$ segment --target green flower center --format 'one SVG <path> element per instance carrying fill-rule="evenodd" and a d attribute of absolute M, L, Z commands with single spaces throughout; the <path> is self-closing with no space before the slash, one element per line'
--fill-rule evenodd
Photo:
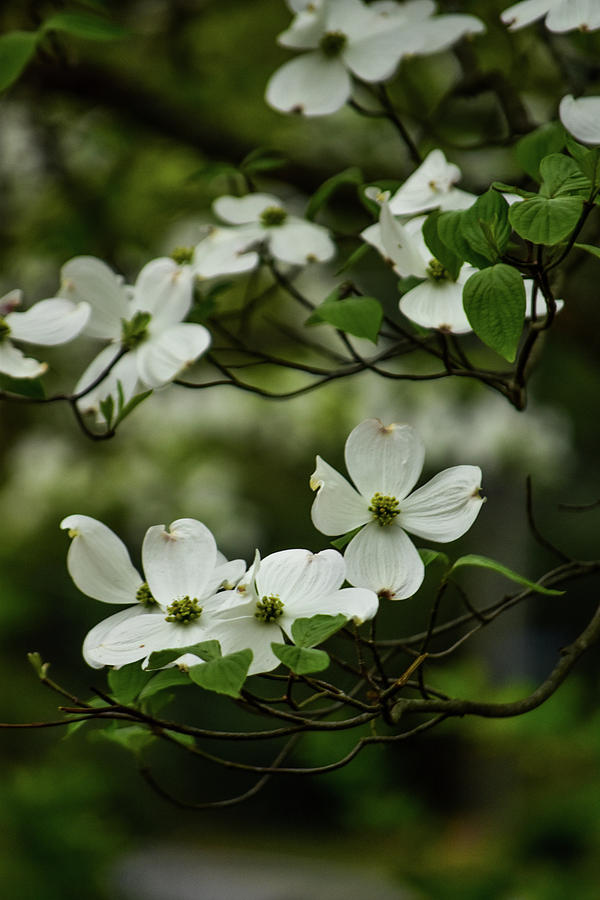
<path fill-rule="evenodd" d="M 145 581 L 138 589 L 136 593 L 136 600 L 140 603 L 145 607 L 151 607 L 156 605 L 156 601 L 149 588 L 148 584 Z"/>
<path fill-rule="evenodd" d="M 183 597 L 175 600 L 167 607 L 167 615 L 164 621 L 182 624 L 188 624 L 198 619 L 202 613 L 202 609 L 197 598 L 192 599 L 187 595 Z"/>
<path fill-rule="evenodd" d="M 177 246 L 179 247 L 174 248 L 170 255 L 170 258 L 179 265 L 191 264 L 193 260 L 193 248 L 191 247 Z"/>
<path fill-rule="evenodd" d="M 254 615 L 258 620 L 268 624 L 277 620 L 283 614 L 284 604 L 277 595 L 265 596 L 256 603 L 256 611 Z"/>
<path fill-rule="evenodd" d="M 427 274 L 429 278 L 436 282 L 449 281 L 453 280 L 450 274 L 445 268 L 441 262 L 434 258 L 432 258 L 427 268 Z"/>
<path fill-rule="evenodd" d="M 336 57 L 340 54 L 347 44 L 347 37 L 342 31 L 332 31 L 324 34 L 319 43 L 319 46 L 324 55 L 330 58 Z"/>
<path fill-rule="evenodd" d="M 121 320 L 122 326 L 121 341 L 124 347 L 130 350 L 134 349 L 146 339 L 148 326 L 151 320 L 151 314 L 147 312 L 137 311 L 130 321 L 123 319 Z"/>
<path fill-rule="evenodd" d="M 272 206 L 264 209 L 260 216 L 261 223 L 266 227 L 280 226 L 284 223 L 287 217 L 287 213 L 282 207 Z"/>
<path fill-rule="evenodd" d="M 4 318 L 0 316 L 0 340 L 4 339 L 9 335 L 11 330 L 10 327 L 6 322 Z"/>
<path fill-rule="evenodd" d="M 399 506 L 399 502 L 395 497 L 382 494 L 378 492 L 373 495 L 368 510 L 372 513 L 374 518 L 378 525 L 383 526 L 390 525 L 400 512 Z"/>

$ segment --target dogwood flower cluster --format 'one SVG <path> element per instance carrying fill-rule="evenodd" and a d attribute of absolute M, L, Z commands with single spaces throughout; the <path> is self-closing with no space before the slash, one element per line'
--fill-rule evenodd
<path fill-rule="evenodd" d="M 411 494 L 424 464 L 424 444 L 411 426 L 399 424 L 384 425 L 379 419 L 367 419 L 350 433 L 345 445 L 345 462 L 355 487 L 317 455 L 315 471 L 310 480 L 311 488 L 317 492 L 311 511 L 312 521 L 317 529 L 327 535 L 341 535 L 356 531 L 345 551 L 347 578 L 351 584 L 374 590 L 381 597 L 399 600 L 412 596 L 421 586 L 424 576 L 424 563 L 406 532 L 428 540 L 445 543 L 461 537 L 477 518 L 484 500 L 480 493 L 482 472 L 477 466 L 461 465 L 446 469 Z"/>
<path fill-rule="evenodd" d="M 224 195 L 213 202 L 213 211 L 227 225 L 211 226 L 205 236 L 193 249 L 191 261 L 191 270 L 197 279 L 204 280 L 247 273 L 257 268 L 261 262 L 261 251 L 265 252 L 281 263 L 300 266 L 315 262 L 327 262 L 335 256 L 336 247 L 327 228 L 290 213 L 283 202 L 273 194 L 253 193 L 242 197 Z"/>
<path fill-rule="evenodd" d="M 290 6 L 295 15 L 290 25 L 278 38 L 279 43 L 292 49 L 308 51 L 303 55 L 284 64 L 270 79 L 266 91 L 266 101 L 278 111 L 314 116 L 332 113 L 341 108 L 351 97 L 354 79 L 369 83 L 384 82 L 393 76 L 402 57 L 435 53 L 448 48 L 466 34 L 474 34 L 485 30 L 483 23 L 473 15 L 434 15 L 436 5 L 428 0 L 411 0 L 401 3 L 385 0 L 367 5 L 359 0 L 316 0 L 310 3 L 296 3 Z"/>
<path fill-rule="evenodd" d="M 424 446 L 410 425 L 385 425 L 372 418 L 356 426 L 346 441 L 346 462 L 356 489 L 319 457 L 309 484 L 318 492 L 311 511 L 314 525 L 328 536 L 359 529 L 343 554 L 331 548 L 315 553 L 305 549 L 282 550 L 261 558 L 258 550 L 248 571 L 242 559 L 227 561 L 218 549 L 214 537 L 204 524 L 192 518 L 178 519 L 167 528 L 160 524 L 147 529 L 142 548 L 143 575 L 136 569 L 123 542 L 106 525 L 86 515 L 70 515 L 60 523 L 72 539 L 67 556 L 68 572 L 81 592 L 101 602 L 125 607 L 93 627 L 84 639 L 83 656 L 93 668 L 141 662 L 146 667 L 153 652 L 181 650 L 169 663 L 183 667 L 200 663 L 192 648 L 207 641 L 218 641 L 223 656 L 249 649 L 253 655 L 247 674 L 269 672 L 281 663 L 272 646 L 292 640 L 295 621 L 320 615 L 341 616 L 360 624 L 376 616 L 380 598 L 403 599 L 414 595 L 424 579 L 424 564 L 406 532 L 438 542 L 452 541 L 465 533 L 477 517 L 483 501 L 480 495 L 481 472 L 476 466 L 457 466 L 444 471 L 411 494 L 424 462 Z"/>
<path fill-rule="evenodd" d="M 90 517 L 75 514 L 64 519 L 60 527 L 67 529 L 72 539 L 67 558 L 68 571 L 76 585 L 84 594 L 106 603 L 125 605 L 124 609 L 99 623 L 86 636 L 83 646 L 84 659 L 93 667 L 119 666 L 138 661 L 146 663 L 152 652 L 182 648 L 182 655 L 175 662 L 182 666 L 201 662 L 184 648 L 217 639 L 224 655 L 249 648 L 254 656 L 248 674 L 270 671 L 280 663 L 271 649 L 271 643 L 281 641 L 283 632 L 290 638 L 293 621 L 304 616 L 341 614 L 360 623 L 375 615 L 379 604 L 375 592 L 359 588 L 340 588 L 346 576 L 342 554 L 332 549 L 316 553 L 301 549 L 285 550 L 257 560 L 246 573 L 243 560 L 226 561 L 207 526 L 194 519 L 178 519 L 167 528 L 159 524 L 148 529 L 143 542 L 142 555 L 145 580 L 134 567 L 124 544 L 106 525 Z"/>
<path fill-rule="evenodd" d="M 141 270 L 134 286 L 129 286 L 102 261 L 93 257 L 83 256 L 72 259 L 62 268 L 61 296 L 73 300 L 86 301 L 92 309 L 83 334 L 110 342 L 89 365 L 77 383 L 75 393 L 83 392 L 97 380 L 121 351 L 126 351 L 103 380 L 78 402 L 82 412 L 95 411 L 101 421 L 100 402 L 109 395 L 116 395 L 119 381 L 125 402 L 135 394 L 139 384 L 146 388 L 158 388 L 173 380 L 184 368 L 196 360 L 210 345 L 210 332 L 202 325 L 182 322 L 191 308 L 193 296 L 193 274 L 190 266 L 179 266 L 170 258 L 153 259 Z"/>
<path fill-rule="evenodd" d="M 552 32 L 565 32 L 575 29 L 583 31 L 592 31 L 600 28 L 600 4 L 595 0 L 522 0 L 508 8 L 501 13 L 502 22 L 508 26 L 510 30 L 518 30 L 545 16 L 545 25 Z"/>
<path fill-rule="evenodd" d="M 0 298 L 0 373 L 19 379 L 38 378 L 47 370 L 47 364 L 25 356 L 22 351 L 13 344 L 13 340 L 44 346 L 53 346 L 69 342 L 81 332 L 90 316 L 91 308 L 87 302 L 75 302 L 57 297 L 40 301 L 24 312 L 15 311 L 22 301 L 22 291 L 14 290 Z"/>

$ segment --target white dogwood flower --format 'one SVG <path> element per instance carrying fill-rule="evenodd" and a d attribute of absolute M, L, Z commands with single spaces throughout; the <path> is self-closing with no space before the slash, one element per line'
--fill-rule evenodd
<path fill-rule="evenodd" d="M 279 198 L 269 194 L 253 193 L 242 197 L 238 197 L 226 195 L 219 198 L 213 204 L 214 211 L 221 219 L 233 225 L 239 226 L 238 233 L 241 241 L 245 241 L 250 251 L 249 255 L 258 263 L 258 257 L 254 249 L 264 243 L 274 258 L 282 262 L 295 265 L 304 265 L 310 262 L 324 262 L 329 260 L 336 254 L 336 248 L 326 228 L 288 213 Z"/>
<path fill-rule="evenodd" d="M 266 101 L 279 111 L 309 115 L 325 115 L 339 110 L 351 96 L 354 77 L 368 83 L 382 82 L 391 78 L 403 56 L 437 52 L 450 46 L 463 35 L 484 30 L 484 24 L 474 16 L 462 15 L 432 16 L 436 5 L 422 0 L 406 3 L 379 2 L 368 6 L 359 0 L 316 0 L 310 4 L 294 3 L 295 16 L 289 28 L 278 36 L 279 43 L 289 48 L 309 51 L 286 63 L 272 76 L 267 86 Z"/>
<path fill-rule="evenodd" d="M 559 116 L 564 127 L 580 142 L 595 145 L 600 145 L 600 96 L 587 96 L 576 99 L 571 95 L 567 95 L 561 99 L 559 107 Z"/>
<path fill-rule="evenodd" d="M 244 274 L 251 271 L 257 267 L 260 261 L 259 254 L 253 248 L 255 241 L 252 236 L 246 234 L 238 228 L 232 227 L 212 226 L 202 240 L 194 247 L 191 268 L 195 276 L 200 279 L 211 279 L 226 275 Z"/>
<path fill-rule="evenodd" d="M 501 14 L 502 22 L 512 30 L 518 30 L 541 18 L 545 17 L 545 24 L 548 29 L 554 32 L 564 32 L 575 29 L 590 31 L 600 28 L 600 5 L 597 0 L 523 0 L 505 9 Z"/>
<path fill-rule="evenodd" d="M 425 212 L 437 208 L 444 210 L 467 209 L 477 200 L 476 195 L 454 187 L 461 177 L 461 171 L 457 165 L 448 162 L 440 149 L 434 149 L 427 156 L 423 162 L 395 193 L 389 199 L 389 210 L 395 215 L 402 216 Z"/>
<path fill-rule="evenodd" d="M 62 298 L 53 298 L 40 301 L 24 312 L 15 312 L 22 299 L 22 291 L 14 290 L 0 298 L 0 372 L 15 378 L 37 378 L 47 370 L 47 364 L 25 356 L 20 349 L 14 346 L 13 340 L 39 345 L 48 346 L 60 345 L 73 339 L 82 331 L 90 315 L 90 306 L 84 302 L 75 303 Z"/>
<path fill-rule="evenodd" d="M 291 549 L 274 553 L 261 560 L 258 553 L 255 562 L 239 584 L 237 590 L 220 595 L 223 603 L 211 624 L 211 634 L 219 640 L 224 654 L 248 648 L 254 652 L 249 674 L 271 671 L 281 663 L 271 649 L 271 642 L 282 643 L 282 633 L 292 638 L 291 627 L 296 619 L 320 614 L 332 616 L 342 614 L 360 623 L 372 618 L 378 610 L 378 598 L 372 590 L 361 588 L 340 588 L 345 578 L 345 564 L 341 553 L 331 549 L 315 553 L 302 549 Z"/>
<path fill-rule="evenodd" d="M 459 334 L 468 332 L 472 330 L 463 307 L 462 296 L 463 286 L 476 269 L 468 264 L 462 266 L 455 281 L 440 262 L 434 258 L 423 237 L 422 228 L 424 217 L 417 217 L 402 225 L 391 213 L 388 202 L 381 203 L 380 222 L 364 230 L 361 234 L 364 240 L 376 247 L 402 277 L 412 276 L 424 279 L 423 282 L 405 293 L 399 302 L 400 311 L 410 319 L 423 327 Z"/>
<path fill-rule="evenodd" d="M 424 575 L 423 563 L 407 532 L 427 540 L 445 543 L 459 538 L 470 528 L 479 513 L 483 500 L 480 494 L 481 470 L 476 466 L 462 465 L 446 469 L 411 494 L 423 466 L 425 445 L 411 426 L 398 424 L 384 425 L 377 419 L 368 419 L 359 424 L 350 434 L 345 445 L 346 466 L 356 488 L 319 456 L 309 485 L 317 492 L 311 513 L 314 526 L 325 535 L 338 535 L 360 529 L 347 546 L 345 553 L 347 577 L 351 584 L 372 589 L 380 595 L 395 599 L 404 599 L 413 595 L 421 585 Z"/>
<path fill-rule="evenodd" d="M 142 552 L 146 582 L 134 566 L 123 542 L 102 522 L 86 515 L 71 515 L 63 520 L 60 527 L 67 530 L 72 540 L 67 557 L 68 571 L 76 586 L 86 595 L 105 603 L 121 605 L 126 608 L 102 621 L 87 634 L 83 646 L 83 657 L 90 666 L 99 668 L 105 665 L 120 665 L 140 659 L 149 653 L 143 646 L 132 646 L 122 634 L 130 635 L 131 620 L 136 619 L 135 634 L 144 636 L 149 632 L 153 635 L 163 630 L 169 640 L 173 630 L 163 616 L 170 603 L 180 599 L 179 610 L 180 620 L 197 621 L 200 617 L 197 606 L 189 604 L 191 611 L 187 618 L 180 616 L 187 596 L 199 600 L 214 594 L 222 587 L 229 588 L 237 583 L 245 568 L 242 560 L 227 561 L 217 549 L 212 535 L 206 527 L 195 520 L 183 519 L 173 523 L 167 533 L 161 525 L 147 531 Z M 175 637 L 182 635 L 176 628 Z"/>
<path fill-rule="evenodd" d="M 171 381 L 187 366 L 194 362 L 210 345 L 210 333 L 202 325 L 182 322 L 192 305 L 193 274 L 189 266 L 179 266 L 170 258 L 160 258 L 149 262 L 139 273 L 135 286 L 129 287 L 102 260 L 86 256 L 74 258 L 63 267 L 61 293 L 65 297 L 85 300 L 90 304 L 92 312 L 83 333 L 112 342 L 92 362 L 78 381 L 75 391 L 80 392 L 95 381 L 107 367 L 120 347 L 128 351 L 100 384 L 79 402 L 81 411 L 98 411 L 99 401 L 110 394 L 116 395 L 119 380 L 126 400 L 134 395 L 138 380 L 147 388 L 159 388 Z"/>

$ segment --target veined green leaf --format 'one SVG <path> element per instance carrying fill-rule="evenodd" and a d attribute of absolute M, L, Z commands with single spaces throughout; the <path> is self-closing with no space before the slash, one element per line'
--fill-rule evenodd
<path fill-rule="evenodd" d="M 461 567 L 466 567 L 470 566 L 484 568 L 497 573 L 516 583 L 528 588 L 540 594 L 556 596 L 564 594 L 564 591 L 547 588 L 522 576 L 500 563 L 492 559 L 478 555 L 471 554 L 462 557 L 455 561 L 450 571 L 451 573 Z"/>
<path fill-rule="evenodd" d="M 526 306 L 526 297 L 523 281 L 518 271 L 510 266 L 500 263 L 473 274 L 466 283 L 463 290 L 463 304 L 469 322 L 480 339 L 510 362 L 514 361 L 525 318 Z"/>
<path fill-rule="evenodd" d="M 582 197 L 562 196 L 554 198 L 537 197 L 518 202 L 512 205 L 509 210 L 509 219 L 515 231 L 523 238 L 537 244 L 552 246 L 559 243 L 570 235 L 579 220 L 583 207 Z"/>
<path fill-rule="evenodd" d="M 197 656 L 205 661 L 210 661 L 221 657 L 221 650 L 219 642 L 215 640 L 211 640 L 187 646 L 176 648 L 171 648 L 153 652 L 150 654 L 147 667 L 148 671 L 160 669 L 174 661 L 185 654 L 192 654 Z"/>
<path fill-rule="evenodd" d="M 339 299 L 339 292 L 335 291 L 320 304 L 307 319 L 305 324 L 312 325 L 326 322 L 341 330 L 357 337 L 364 338 L 376 343 L 383 316 L 383 310 L 379 301 L 372 297 L 360 296 L 352 296 Z"/>
<path fill-rule="evenodd" d="M 238 697 L 253 658 L 252 650 L 246 649 L 189 668 L 189 676 L 194 683 L 207 690 L 233 697 Z"/>
<path fill-rule="evenodd" d="M 330 662 L 328 654 L 321 650 L 304 648 L 290 645 L 275 643 L 271 643 L 271 647 L 275 655 L 293 672 L 299 675 L 307 674 L 321 671 L 327 668 Z"/>
<path fill-rule="evenodd" d="M 292 626 L 292 637 L 296 646 L 303 648 L 311 648 L 323 642 L 329 637 L 340 629 L 345 624 L 347 620 L 346 616 L 339 614 L 334 616 L 328 615 L 318 614 L 309 618 L 300 618 L 295 621 Z"/>

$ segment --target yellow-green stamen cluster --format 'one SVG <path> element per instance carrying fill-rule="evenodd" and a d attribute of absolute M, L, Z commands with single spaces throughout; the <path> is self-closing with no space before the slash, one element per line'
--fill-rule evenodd
<path fill-rule="evenodd" d="M 371 503 L 368 509 L 372 514 L 378 525 L 383 526 L 390 525 L 400 512 L 399 506 L 399 502 L 395 497 L 382 494 L 378 492 L 371 498 Z"/>
<path fill-rule="evenodd" d="M 347 43 L 347 37 L 342 31 L 332 31 L 324 34 L 319 43 L 319 46 L 324 55 L 330 58 L 338 56 L 343 50 Z"/>
<path fill-rule="evenodd" d="M 167 615 L 164 621 L 182 624 L 188 624 L 198 619 L 202 613 L 202 609 L 197 598 L 192 599 L 187 595 L 183 597 L 175 600 L 167 607 Z"/>
<path fill-rule="evenodd" d="M 452 280 L 451 275 L 441 262 L 434 258 L 432 258 L 427 268 L 427 273 L 428 277 L 437 282 Z"/>
<path fill-rule="evenodd" d="M 170 255 L 170 258 L 179 265 L 191 264 L 193 260 L 193 248 L 191 247 L 177 246 L 179 247 L 174 248 Z"/>
<path fill-rule="evenodd" d="M 0 316 L 0 340 L 6 337 L 10 334 L 10 326 L 6 322 L 4 318 Z"/>
<path fill-rule="evenodd" d="M 265 596 L 256 603 L 256 608 L 255 617 L 259 620 L 265 623 L 270 623 L 275 621 L 283 614 L 284 604 L 277 595 Z"/>
<path fill-rule="evenodd" d="M 146 339 L 148 326 L 151 319 L 151 314 L 147 312 L 137 311 L 131 320 L 121 319 L 122 326 L 121 341 L 124 347 L 130 350 L 134 349 Z"/>
<path fill-rule="evenodd" d="M 266 227 L 280 226 L 284 223 L 287 217 L 287 213 L 283 208 L 275 206 L 270 206 L 263 210 L 260 216 L 261 223 Z"/>
<path fill-rule="evenodd" d="M 145 581 L 138 589 L 136 593 L 136 600 L 140 603 L 145 607 L 150 607 L 156 605 L 156 601 L 149 588 L 148 584 Z"/>

